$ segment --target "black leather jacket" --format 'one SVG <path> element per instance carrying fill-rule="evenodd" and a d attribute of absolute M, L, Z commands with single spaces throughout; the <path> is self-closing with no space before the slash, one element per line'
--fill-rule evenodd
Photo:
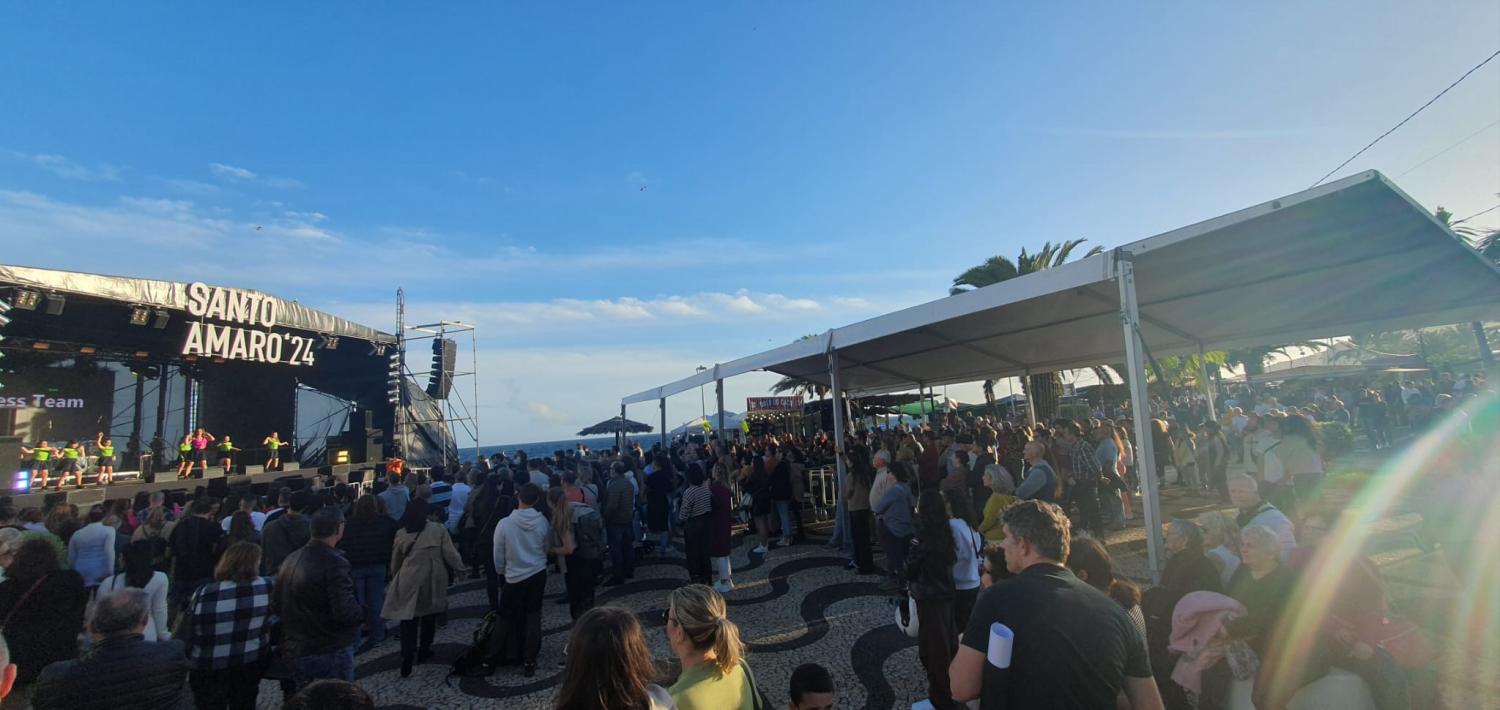
<path fill-rule="evenodd" d="M 953 574 L 954 561 L 952 552 L 953 540 L 951 534 L 940 538 L 932 543 L 920 540 L 913 543 L 908 555 L 905 571 L 910 596 L 917 601 L 940 601 L 953 599 L 955 595 L 955 584 Z M 950 551 L 946 558 L 934 553 L 931 544 L 946 545 Z"/>
<path fill-rule="evenodd" d="M 364 612 L 354 593 L 349 563 L 340 551 L 314 538 L 303 547 L 291 553 L 282 564 L 274 586 L 271 611 L 280 616 L 283 633 L 282 650 L 292 658 L 330 653 L 352 643 L 356 631 L 364 619 Z"/>
<path fill-rule="evenodd" d="M 188 669 L 184 647 L 180 641 L 146 642 L 141 635 L 124 635 L 101 640 L 79 659 L 52 663 L 41 672 L 32 702 L 35 710 L 113 710 L 119 708 L 146 710 L 177 708 Z"/>

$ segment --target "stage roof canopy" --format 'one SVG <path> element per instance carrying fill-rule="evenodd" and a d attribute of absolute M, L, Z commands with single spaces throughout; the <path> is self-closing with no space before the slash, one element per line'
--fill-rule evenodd
<path fill-rule="evenodd" d="M 880 316 L 734 361 L 622 399 L 625 404 L 654 400 L 739 374 L 763 369 L 828 385 L 828 350 L 838 350 L 842 386 L 851 396 L 1120 362 L 1126 359 L 1118 277 L 1125 261 L 1132 262 L 1143 339 L 1153 356 L 1289 342 L 1295 340 L 1500 318 L 1500 273 L 1380 173 L 1370 171 L 1145 239 L 1072 263 Z"/>
<path fill-rule="evenodd" d="M 187 311 L 189 284 L 177 282 L 73 272 L 0 264 L 0 284 L 45 291 L 73 294 L 117 301 L 138 305 Z M 278 325 L 325 335 L 354 338 L 379 343 L 394 343 L 396 337 L 308 307 L 299 303 L 262 294 L 277 303 Z M 241 291 L 254 291 L 250 289 L 235 289 Z"/>

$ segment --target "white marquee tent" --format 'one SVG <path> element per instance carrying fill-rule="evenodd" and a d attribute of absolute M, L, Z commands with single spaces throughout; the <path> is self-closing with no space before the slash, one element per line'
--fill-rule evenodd
<path fill-rule="evenodd" d="M 825 383 L 838 395 L 879 393 L 1125 361 L 1135 401 L 1145 401 L 1144 354 L 1163 355 L 1356 334 L 1381 330 L 1500 319 L 1500 273 L 1380 173 L 1371 171 L 1125 245 L 1093 257 L 827 331 L 819 336 L 728 362 L 686 378 L 623 398 L 621 406 L 658 399 L 664 413 L 666 396 L 716 382 L 722 402 L 722 379 L 758 369 Z M 1135 408 L 1140 471 L 1155 470 L 1145 408 Z M 1143 476 L 1147 529 L 1160 529 L 1153 476 Z M 1158 534 L 1147 536 L 1153 568 L 1161 560 Z M 843 422 L 836 419 L 836 439 L 842 441 Z"/>

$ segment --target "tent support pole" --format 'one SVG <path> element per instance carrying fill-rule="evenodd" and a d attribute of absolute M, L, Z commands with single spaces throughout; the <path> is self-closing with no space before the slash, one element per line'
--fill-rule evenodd
<path fill-rule="evenodd" d="M 1204 346 L 1199 341 L 1198 350 L 1199 379 L 1206 399 L 1209 420 L 1217 422 L 1216 403 L 1216 398 L 1214 390 L 1214 383 L 1209 379 Z"/>
<path fill-rule="evenodd" d="M 620 412 L 620 424 L 617 439 L 617 449 L 620 453 L 624 451 L 624 445 L 626 437 L 626 406 L 622 401 Z"/>
<path fill-rule="evenodd" d="M 1038 426 L 1034 402 L 1035 393 L 1030 390 L 1030 371 L 1029 369 L 1024 372 L 1023 389 L 1026 389 L 1025 396 L 1027 397 L 1026 402 L 1027 412 L 1028 418 L 1032 427 Z"/>
<path fill-rule="evenodd" d="M 1143 359 L 1144 344 L 1140 340 L 1138 324 L 1139 320 L 1133 264 L 1125 255 L 1117 251 L 1117 270 L 1128 377 L 1136 442 L 1137 463 L 1143 496 L 1142 505 L 1144 511 L 1148 557 L 1154 583 L 1159 581 L 1163 553 L 1158 486 L 1151 432 L 1151 408 Z"/>
<path fill-rule="evenodd" d="M 716 379 L 716 384 L 717 424 L 716 430 L 718 438 L 722 441 L 726 439 L 724 431 L 725 426 L 724 405 L 724 384 L 722 379 Z"/>
<path fill-rule="evenodd" d="M 846 472 L 844 457 L 845 451 L 845 416 L 844 396 L 840 374 L 838 350 L 830 349 L 828 353 L 828 362 L 835 448 L 835 465 L 837 500 L 835 512 L 836 518 L 836 529 L 845 533 L 840 539 L 852 543 L 852 532 L 844 518 L 847 509 L 844 503 L 845 498 L 844 491 Z"/>
<path fill-rule="evenodd" d="M 661 423 L 660 438 L 662 446 L 665 449 L 667 445 L 667 426 L 666 403 L 666 397 L 659 398 L 660 420 Z"/>

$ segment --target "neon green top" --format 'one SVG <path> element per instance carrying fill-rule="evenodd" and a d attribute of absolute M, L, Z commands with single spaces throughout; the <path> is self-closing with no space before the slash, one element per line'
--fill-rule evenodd
<path fill-rule="evenodd" d="M 49 449 L 42 448 L 34 450 L 33 454 L 36 461 L 49 461 L 51 454 L 51 450 Z"/>
<path fill-rule="evenodd" d="M 274 438 L 270 438 L 266 441 L 268 448 L 274 451 L 279 449 L 282 445 L 282 442 L 278 439 Z"/>
<path fill-rule="evenodd" d="M 99 450 L 100 456 L 105 457 L 112 457 L 114 454 L 114 445 L 100 445 Z"/>
<path fill-rule="evenodd" d="M 233 450 L 233 446 L 231 442 L 226 440 L 219 443 L 218 446 L 218 450 L 223 453 L 229 453 Z"/>
<path fill-rule="evenodd" d="M 67 447 L 62 450 L 63 456 L 65 459 L 76 460 L 80 457 L 81 452 L 78 447 Z"/>
<path fill-rule="evenodd" d="M 178 448 L 181 453 L 187 453 L 191 451 L 191 444 L 187 443 L 181 443 Z"/>

